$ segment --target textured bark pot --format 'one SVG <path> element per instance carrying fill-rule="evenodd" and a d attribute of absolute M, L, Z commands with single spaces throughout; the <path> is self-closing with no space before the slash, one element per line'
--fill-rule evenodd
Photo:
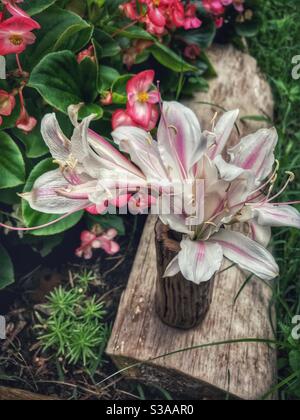
<path fill-rule="evenodd" d="M 164 278 L 163 276 L 168 265 L 180 250 L 181 235 L 172 231 L 159 220 L 156 225 L 156 237 L 157 267 L 158 271 L 155 303 L 156 301 L 156 310 L 161 320 L 166 324 L 172 327 L 183 329 L 191 329 L 201 324 L 205 317 L 209 309 L 212 299 L 214 283 L 214 278 L 208 282 L 197 285 L 185 279 L 180 272 L 175 277 Z"/>

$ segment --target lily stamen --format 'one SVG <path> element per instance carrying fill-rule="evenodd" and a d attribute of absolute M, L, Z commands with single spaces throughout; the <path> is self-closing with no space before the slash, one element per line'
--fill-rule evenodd
<path fill-rule="evenodd" d="M 288 175 L 289 175 L 289 177 L 282 189 L 274 196 L 267 200 L 268 203 L 272 202 L 275 199 L 281 195 L 286 190 L 290 183 L 292 183 L 295 179 L 295 174 L 292 172 L 288 171 L 284 172 Z"/>

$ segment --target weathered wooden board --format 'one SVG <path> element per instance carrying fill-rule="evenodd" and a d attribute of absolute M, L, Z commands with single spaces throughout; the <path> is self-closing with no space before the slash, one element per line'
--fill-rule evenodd
<path fill-rule="evenodd" d="M 276 381 L 276 351 L 267 345 L 260 343 L 245 343 L 218 345 L 202 349 L 191 350 L 152 360 L 174 351 L 198 345 L 251 338 L 274 339 L 269 313 L 271 294 L 270 288 L 258 279 L 253 279 L 243 290 L 235 303 L 235 299 L 245 280 L 244 274 L 235 268 L 225 271 L 216 278 L 212 305 L 204 323 L 198 328 L 188 331 L 182 331 L 165 326 L 159 319 L 155 312 L 154 301 L 155 285 L 157 277 L 154 228 L 157 219 L 153 216 L 148 219 L 127 288 L 122 297 L 117 317 L 107 351 L 120 369 L 137 362 L 143 362 L 143 364 L 127 371 L 127 375 L 150 384 L 155 384 L 186 397 L 195 398 L 223 398 L 228 393 L 235 398 L 256 400 L 269 391 Z M 273 104 L 270 88 L 258 73 L 255 61 L 249 56 L 236 51 L 230 47 L 216 47 L 211 51 L 210 55 L 220 76 L 214 80 L 209 94 L 198 95 L 194 102 L 189 105 L 197 112 L 204 128 L 208 129 L 212 117 L 215 111 L 207 106 L 199 105 L 199 101 L 215 103 L 229 109 L 240 107 L 242 115 L 273 114 Z M 240 124 L 241 133 L 245 134 L 255 129 L 255 123 Z"/>
<path fill-rule="evenodd" d="M 47 401 L 47 400 L 51 401 L 58 400 L 58 398 L 33 393 L 19 389 L 4 387 L 0 387 L 0 401 Z"/>

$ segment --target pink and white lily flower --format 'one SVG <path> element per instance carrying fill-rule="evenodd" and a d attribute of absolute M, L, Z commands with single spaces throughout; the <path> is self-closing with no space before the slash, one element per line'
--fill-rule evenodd
<path fill-rule="evenodd" d="M 77 114 L 79 107 L 70 107 L 69 114 L 75 128 L 71 141 L 64 135 L 58 124 L 55 114 L 48 114 L 42 119 L 41 130 L 45 142 L 48 146 L 55 163 L 59 164 L 59 168 L 44 174 L 36 181 L 31 192 L 22 195 L 30 204 L 33 209 L 44 213 L 55 214 L 64 214 L 77 211 L 81 209 L 87 209 L 90 213 L 97 214 L 104 212 L 109 204 L 122 206 L 127 204 L 131 197 L 128 191 L 136 192 L 136 186 L 146 185 L 145 177 L 141 171 L 106 140 L 88 128 L 93 116 L 84 119 L 81 123 L 77 123 Z"/>
<path fill-rule="evenodd" d="M 243 270 L 250 272 L 264 280 L 270 280 L 278 276 L 279 269 L 273 257 L 266 248 L 271 236 L 270 226 L 291 226 L 300 228 L 300 213 L 290 206 L 274 203 L 275 198 L 270 196 L 276 176 L 273 167 L 275 161 L 274 152 L 278 139 L 276 129 L 264 129 L 242 139 L 238 145 L 226 152 L 226 147 L 238 116 L 238 110 L 227 112 L 219 120 L 212 132 L 202 132 L 198 120 L 192 111 L 180 104 L 173 102 L 164 104 L 156 143 L 149 134 L 135 127 L 120 127 L 111 134 L 121 150 L 129 154 L 132 160 L 144 173 L 149 182 L 160 180 L 161 185 L 193 182 L 195 192 L 187 199 L 196 202 L 197 211 L 194 215 L 180 214 L 161 215 L 161 220 L 172 229 L 184 234 L 181 246 L 182 250 L 166 270 L 165 277 L 172 276 L 179 272 L 188 280 L 198 284 L 210 280 L 214 274 L 220 270 L 224 257 L 236 264 Z M 231 226 L 240 222 L 249 233 L 245 234 L 231 230 Z M 160 199 L 164 201 L 166 197 L 163 193 Z M 264 193 L 269 186 L 269 195 Z M 293 177 L 289 173 L 289 181 Z"/>
<path fill-rule="evenodd" d="M 291 226 L 300 228 L 300 213 L 287 203 L 277 203 L 276 199 L 294 177 L 290 172 L 286 184 L 277 194 L 272 196 L 278 165 L 274 168 L 274 152 L 278 139 L 276 129 L 264 129 L 242 139 L 238 145 L 228 150 L 227 145 L 238 116 L 238 110 L 225 113 L 211 131 L 202 131 L 197 118 L 191 110 L 176 102 L 164 102 L 156 142 L 149 133 L 141 128 L 129 126 L 118 128 L 111 134 L 120 152 L 103 139 L 88 129 L 92 116 L 79 124 L 71 111 L 71 115 L 75 128 L 71 142 L 64 136 L 59 127 L 54 115 L 45 116 L 42 125 L 42 134 L 54 158 L 60 165 L 60 169 L 44 175 L 36 181 L 33 191 L 25 196 L 33 208 L 42 212 L 62 214 L 88 207 L 90 212 L 110 201 L 124 200 L 137 208 L 141 203 L 145 208 L 155 202 L 160 210 L 171 197 L 173 205 L 168 214 L 159 213 L 161 220 L 173 230 L 182 233 L 181 251 L 168 267 L 164 276 L 172 276 L 179 272 L 188 280 L 198 284 L 210 280 L 220 269 L 225 257 L 246 271 L 250 272 L 264 280 L 270 280 L 278 276 L 279 269 L 273 257 L 266 248 L 271 238 L 271 226 Z M 183 202 L 193 203 L 192 212 L 184 207 L 180 214 L 176 211 Z M 148 194 L 148 190 L 154 184 L 156 193 L 155 197 Z M 230 229 L 240 223 L 240 232 Z M 131 156 L 131 161 L 124 157 L 121 152 Z M 177 188 L 189 185 L 193 188 Z"/>

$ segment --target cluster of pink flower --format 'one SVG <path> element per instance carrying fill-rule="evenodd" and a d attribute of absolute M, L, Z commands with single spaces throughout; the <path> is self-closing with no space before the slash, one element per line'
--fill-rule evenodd
<path fill-rule="evenodd" d="M 97 224 L 91 231 L 83 231 L 81 234 L 81 244 L 79 248 L 75 252 L 76 256 L 87 260 L 92 258 L 93 254 L 93 250 L 100 249 L 104 250 L 108 255 L 114 255 L 119 252 L 120 248 L 119 244 L 116 242 L 114 240 L 118 233 L 115 229 L 110 229 L 104 233 L 101 229 Z"/>
<path fill-rule="evenodd" d="M 19 58 L 19 54 L 23 52 L 27 46 L 34 43 L 36 38 L 32 31 L 36 29 L 40 29 L 39 23 L 34 20 L 25 12 L 17 6 L 17 2 L 22 4 L 23 0 L 2 0 L 4 7 L 2 12 L 0 12 L 0 55 L 5 56 L 9 54 L 16 54 L 20 78 L 24 75 Z M 7 117 L 11 115 L 16 105 L 15 95 L 19 93 L 20 103 L 20 115 L 16 122 L 16 127 L 26 132 L 30 132 L 36 126 L 37 122 L 35 118 L 30 117 L 25 107 L 25 103 L 23 95 L 23 90 L 26 84 L 27 83 L 22 82 L 21 87 L 12 93 L 7 92 L 3 90 L 0 91 L 0 126 L 3 122 L 3 116 Z M 8 13 L 10 17 L 5 17 Z"/>
<path fill-rule="evenodd" d="M 127 84 L 127 97 L 128 101 L 126 110 L 117 110 L 113 115 L 112 121 L 113 129 L 122 126 L 133 126 L 142 128 L 148 131 L 150 131 L 156 127 L 159 116 L 159 110 L 157 105 L 160 100 L 160 94 L 158 90 L 153 88 L 153 84 L 155 76 L 155 72 L 152 70 L 147 70 L 138 74 L 129 80 Z"/>
<path fill-rule="evenodd" d="M 244 0 L 203 0 L 202 3 L 204 8 L 215 17 L 215 21 L 218 28 L 222 26 L 224 22 L 224 18 L 223 16 L 226 10 L 227 5 L 228 6 L 233 5 L 236 10 L 241 13 L 244 11 Z"/>
<path fill-rule="evenodd" d="M 120 8 L 127 17 L 133 21 L 145 24 L 148 32 L 152 34 L 160 36 L 166 33 L 166 31 L 178 28 L 183 28 L 187 30 L 199 28 L 203 22 L 197 18 L 196 14 L 197 8 L 195 4 L 189 3 L 185 6 L 181 0 L 132 0 L 120 6 Z"/>

